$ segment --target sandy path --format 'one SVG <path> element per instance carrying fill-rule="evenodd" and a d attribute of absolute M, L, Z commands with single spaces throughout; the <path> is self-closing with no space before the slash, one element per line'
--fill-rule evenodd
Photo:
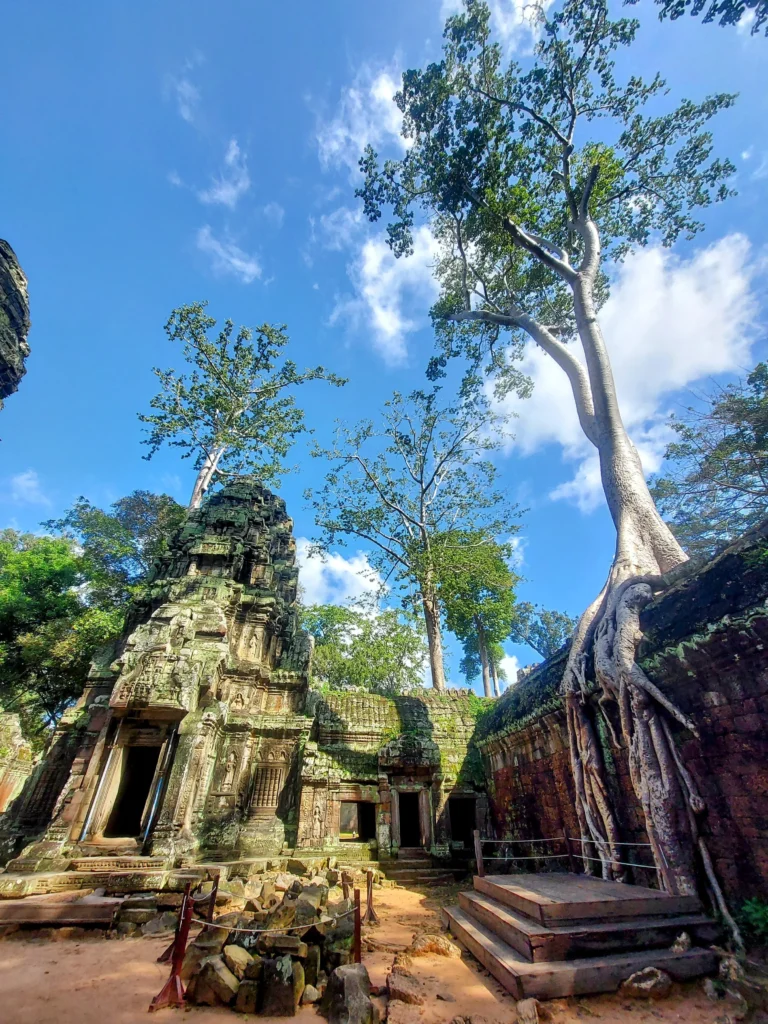
<path fill-rule="evenodd" d="M 13 936 L 0 943 L 0 1020 L 5 1024 L 126 1024 L 142 1021 L 198 1020 L 204 1024 L 248 1019 L 225 1008 L 190 1008 L 181 1015 L 179 1010 L 163 1010 L 148 1018 L 146 1007 L 168 978 L 168 967 L 154 962 L 167 943 L 166 939 L 105 940 L 100 938 L 49 940 Z M 391 1016 L 392 1024 L 447 1024 L 453 1017 L 477 1015 L 499 1024 L 514 1024 L 515 1003 L 492 978 L 470 958 L 459 960 L 431 955 L 413 959 L 410 969 L 423 983 L 427 1000 L 423 1007 L 398 1006 Z M 402 889 L 375 890 L 375 905 L 383 923 L 363 930 L 373 949 L 363 952 L 373 985 L 383 985 L 396 951 L 408 946 L 415 934 L 439 930 L 439 905 L 456 899 L 455 888 L 420 892 Z M 625 1024 L 683 1021 L 687 1024 L 714 1024 L 723 1008 L 707 1002 L 698 983 L 678 988 L 672 998 L 656 1004 L 607 996 L 550 1002 L 553 1024 L 572 1024 L 597 1021 Z M 319 1024 L 315 1009 L 307 1006 L 296 1017 L 297 1024 Z M 438 1000 L 438 993 L 452 997 L 452 1001 Z"/>

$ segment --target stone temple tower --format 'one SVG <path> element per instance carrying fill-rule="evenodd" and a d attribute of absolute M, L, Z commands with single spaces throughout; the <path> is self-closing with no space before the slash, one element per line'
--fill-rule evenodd
<path fill-rule="evenodd" d="M 184 858 L 270 855 L 296 842 L 300 754 L 313 722 L 304 714 L 311 649 L 310 637 L 296 629 L 297 572 L 291 522 L 283 501 L 257 483 L 241 480 L 227 486 L 190 514 L 155 571 L 147 596 L 133 608 L 118 647 L 92 668 L 84 694 L 62 721 L 47 755 L 14 808 L 13 826 L 17 839 L 37 837 L 8 867 L 13 871 L 58 870 L 74 858 L 103 853 L 162 857 L 169 865 Z"/>

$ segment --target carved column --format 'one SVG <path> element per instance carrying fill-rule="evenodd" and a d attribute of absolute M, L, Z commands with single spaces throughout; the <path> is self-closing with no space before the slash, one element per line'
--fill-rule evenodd
<path fill-rule="evenodd" d="M 400 823 L 399 802 L 399 791 L 393 787 L 390 794 L 391 798 L 391 824 L 392 846 L 393 854 L 400 847 L 401 843 Z"/>
<path fill-rule="evenodd" d="M 430 788 L 424 787 L 418 792 L 419 810 L 419 816 L 420 836 L 421 846 L 426 849 L 430 849 L 432 845 L 432 812 L 430 796 Z"/>

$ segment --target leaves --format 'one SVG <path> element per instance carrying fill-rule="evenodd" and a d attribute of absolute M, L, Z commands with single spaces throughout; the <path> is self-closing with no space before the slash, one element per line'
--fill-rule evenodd
<path fill-rule="evenodd" d="M 738 25 L 746 15 L 753 15 L 750 32 L 757 35 L 765 25 L 765 34 L 768 35 L 768 0 L 655 0 L 661 8 L 660 18 L 670 17 L 673 21 L 687 12 L 696 17 L 705 11 L 703 19 L 704 23 L 716 21 L 722 26 Z M 637 0 L 626 0 L 626 2 L 633 3 Z"/>
<path fill-rule="evenodd" d="M 292 360 L 279 361 L 288 342 L 285 326 L 264 324 L 252 330 L 242 326 L 235 332 L 233 321 L 227 320 L 217 335 L 213 333 L 217 322 L 205 312 L 207 303 L 194 303 L 174 310 L 165 328 L 169 341 L 181 343 L 188 371 L 153 369 L 162 389 L 150 402 L 153 413 L 138 416 L 145 425 L 148 436 L 142 443 L 149 447 L 148 460 L 165 444 L 182 449 L 182 458 L 192 458 L 197 471 L 209 460 L 215 466 L 218 477 L 250 473 L 275 487 L 285 469 L 283 462 L 297 436 L 306 431 L 304 415 L 289 390 L 308 381 L 321 379 L 340 387 L 346 381 L 320 366 L 300 372 Z"/>
<path fill-rule="evenodd" d="M 760 362 L 745 380 L 718 390 L 687 410 L 684 418 L 671 418 L 670 425 L 679 438 L 668 446 L 665 455 L 671 471 L 653 481 L 652 493 L 662 513 L 672 525 L 677 537 L 690 553 L 701 558 L 709 557 L 728 542 L 768 516 L 768 364 Z"/>
<path fill-rule="evenodd" d="M 386 696 L 395 696 L 413 691 L 422 685 L 427 652 L 423 627 L 415 615 L 392 608 L 381 610 L 368 607 L 342 607 L 331 605 L 314 605 L 301 611 L 301 626 L 316 639 L 311 671 L 314 682 L 335 690 L 355 687 Z"/>
<path fill-rule="evenodd" d="M 577 624 L 576 619 L 562 612 L 546 610 L 523 601 L 515 606 L 512 626 L 509 633 L 509 639 L 516 643 L 528 645 L 532 648 L 544 659 L 551 657 L 569 640 Z"/>

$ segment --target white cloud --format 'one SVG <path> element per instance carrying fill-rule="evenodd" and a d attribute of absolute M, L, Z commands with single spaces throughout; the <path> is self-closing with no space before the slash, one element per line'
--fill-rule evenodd
<path fill-rule="evenodd" d="M 737 24 L 737 32 L 742 35 L 746 35 L 751 34 L 754 21 L 756 17 L 755 9 L 745 9 Z"/>
<path fill-rule="evenodd" d="M 175 187 L 183 187 L 183 181 L 178 173 L 174 169 L 167 174 L 167 179 L 169 183 Z"/>
<path fill-rule="evenodd" d="M 312 240 L 318 239 L 326 249 L 338 251 L 349 248 L 356 242 L 364 231 L 365 225 L 362 208 L 340 207 L 330 213 L 321 215 L 318 222 L 311 218 Z"/>
<path fill-rule="evenodd" d="M 377 593 L 383 584 L 379 573 L 371 567 L 365 554 L 359 551 L 348 558 L 337 552 L 329 553 L 324 559 L 310 552 L 311 542 L 306 538 L 297 538 L 297 563 L 299 567 L 299 580 L 305 604 L 348 604 L 362 597 Z"/>
<path fill-rule="evenodd" d="M 439 246 L 427 226 L 421 226 L 414 231 L 414 252 L 412 256 L 395 259 L 383 235 L 367 238 L 347 270 L 356 294 L 338 299 L 330 318 L 331 324 L 346 320 L 353 328 L 371 330 L 374 347 L 389 366 L 405 363 L 407 355 L 406 335 L 422 327 L 424 309 L 436 298 L 437 291 L 432 269 Z M 413 319 L 406 311 L 406 307 L 420 313 L 419 319 Z"/>
<path fill-rule="evenodd" d="M 750 287 L 755 266 L 750 266 L 750 245 L 744 235 L 732 234 L 682 260 L 657 246 L 643 250 L 628 259 L 619 272 L 600 318 L 612 362 L 624 422 L 640 453 L 646 472 L 657 470 L 668 436 L 665 421 L 672 408 L 671 395 L 709 376 L 740 371 L 751 366 L 750 352 L 758 306 Z M 573 479 L 555 488 L 550 497 L 573 501 L 585 512 L 597 507 L 603 500 L 596 454 L 581 432 L 567 378 L 557 365 L 541 350 L 529 344 L 522 368 L 535 382 L 532 398 L 520 402 L 509 400 L 504 404 L 519 413 L 511 446 L 527 456 L 552 443 L 561 445 L 566 457 L 579 463 Z"/>
<path fill-rule="evenodd" d="M 495 41 L 499 42 L 504 50 L 510 52 L 514 51 L 529 52 L 536 41 L 540 33 L 536 12 L 540 10 L 546 11 L 554 0 L 541 0 L 537 4 L 527 0 L 488 0 L 491 13 L 491 25 Z M 443 21 L 448 17 L 463 10 L 462 0 L 442 0 L 440 16 Z"/>
<path fill-rule="evenodd" d="M 347 166 L 354 177 L 358 172 L 358 161 L 368 143 L 376 147 L 396 145 L 402 152 L 407 142 L 400 137 L 401 115 L 393 99 L 399 88 L 400 72 L 396 60 L 389 65 L 376 67 L 364 63 L 356 74 L 352 84 L 342 89 L 336 113 L 328 121 L 318 117 L 316 139 L 320 161 L 325 168 Z"/>
<path fill-rule="evenodd" d="M 210 256 L 214 273 L 238 277 L 244 283 L 248 284 L 262 275 L 262 269 L 256 257 L 249 254 L 235 244 L 229 241 L 221 241 L 214 236 L 210 226 L 206 225 L 198 230 L 196 242 L 197 248 Z"/>
<path fill-rule="evenodd" d="M 220 174 L 214 178 L 211 187 L 197 193 L 200 201 L 207 204 L 222 204 L 234 210 L 241 196 L 249 190 L 251 182 L 248 174 L 246 157 L 242 154 L 236 139 L 232 138 L 229 143 L 224 158 L 224 165 Z"/>
<path fill-rule="evenodd" d="M 38 474 L 35 470 L 29 469 L 12 477 L 10 481 L 10 500 L 15 504 L 50 506 L 52 502 L 43 491 Z"/>
<path fill-rule="evenodd" d="M 278 203 L 273 201 L 265 205 L 262 209 L 263 214 L 267 220 L 277 227 L 281 227 L 284 219 L 285 211 L 283 207 Z"/>
<path fill-rule="evenodd" d="M 164 90 L 166 97 L 175 100 L 179 115 L 189 124 L 194 124 L 197 116 L 201 93 L 191 78 L 191 72 L 198 66 L 204 62 L 204 56 L 197 51 L 184 62 L 180 75 L 165 75 Z"/>
<path fill-rule="evenodd" d="M 513 655 L 506 655 L 501 661 L 499 666 L 506 677 L 506 682 L 500 679 L 500 685 L 502 689 L 506 689 L 515 685 L 517 681 L 517 677 L 520 666 L 518 658 Z"/>

